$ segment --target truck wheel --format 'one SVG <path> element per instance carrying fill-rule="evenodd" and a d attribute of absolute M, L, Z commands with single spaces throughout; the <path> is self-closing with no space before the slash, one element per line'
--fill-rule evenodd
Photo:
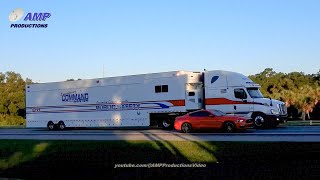
<path fill-rule="evenodd" d="M 191 124 L 185 122 L 185 124 L 184 122 L 181 126 L 181 132 L 186 133 L 190 133 L 192 131 L 192 127 Z"/>
<path fill-rule="evenodd" d="M 266 124 L 266 119 L 265 115 L 261 113 L 256 113 L 258 114 L 253 114 L 252 118 L 253 120 L 253 126 L 256 128 L 264 128 Z"/>
<path fill-rule="evenodd" d="M 58 124 L 59 131 L 60 130 L 64 130 L 66 126 L 65 125 L 63 121 L 60 121 Z"/>
<path fill-rule="evenodd" d="M 235 131 L 235 127 L 234 123 L 230 122 L 226 122 L 224 125 L 224 131 L 228 133 L 231 133 Z"/>
<path fill-rule="evenodd" d="M 172 129 L 173 126 L 173 122 L 169 120 L 163 120 L 162 123 L 162 128 L 165 129 Z"/>
<path fill-rule="evenodd" d="M 51 121 L 50 120 L 47 124 L 47 128 L 50 130 L 55 130 L 55 126 L 53 122 Z"/>

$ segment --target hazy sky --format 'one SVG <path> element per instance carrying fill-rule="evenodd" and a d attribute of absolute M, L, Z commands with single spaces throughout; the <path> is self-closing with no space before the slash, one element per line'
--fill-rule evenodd
<path fill-rule="evenodd" d="M 85 1 L 77 0 L 21 0 L 17 1 L 7 0 L 0 0 L 0 72 L 14 71 L 37 82 L 63 81 L 70 78 L 83 79 L 135 74 L 139 74 L 177 70 L 187 70 L 196 71 L 221 69 L 239 72 L 248 75 L 258 73 L 271 66 L 276 71 L 286 72 L 299 71 L 307 73 L 317 73 L 320 68 L 320 0 L 313 0 L 177 0 L 89 0 Z M 51 12 L 51 17 L 46 21 L 48 28 L 35 29 L 31 28 L 16 29 L 10 28 L 11 23 L 8 19 L 9 13 L 16 8 L 22 8 L 26 12 Z M 22 20 L 15 23 L 26 23 Z"/>

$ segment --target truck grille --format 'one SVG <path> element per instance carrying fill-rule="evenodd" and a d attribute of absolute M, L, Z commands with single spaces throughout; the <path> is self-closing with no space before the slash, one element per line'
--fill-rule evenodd
<path fill-rule="evenodd" d="M 280 113 L 280 115 L 287 115 L 287 106 L 286 108 L 285 104 L 278 104 L 277 107 L 278 105 L 278 109 Z"/>

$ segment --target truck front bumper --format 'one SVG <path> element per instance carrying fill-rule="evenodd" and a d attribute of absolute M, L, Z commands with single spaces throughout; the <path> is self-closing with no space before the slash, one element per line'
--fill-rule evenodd
<path fill-rule="evenodd" d="M 267 115 L 267 119 L 268 121 L 273 123 L 274 124 L 284 123 L 287 119 L 287 115 Z"/>

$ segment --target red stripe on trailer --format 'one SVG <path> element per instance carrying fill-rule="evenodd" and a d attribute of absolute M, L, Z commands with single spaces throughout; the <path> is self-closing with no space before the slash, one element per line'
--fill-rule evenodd
<path fill-rule="evenodd" d="M 173 106 L 185 106 L 185 100 L 168 100 L 168 103 L 169 101 L 172 105 L 173 103 Z"/>

